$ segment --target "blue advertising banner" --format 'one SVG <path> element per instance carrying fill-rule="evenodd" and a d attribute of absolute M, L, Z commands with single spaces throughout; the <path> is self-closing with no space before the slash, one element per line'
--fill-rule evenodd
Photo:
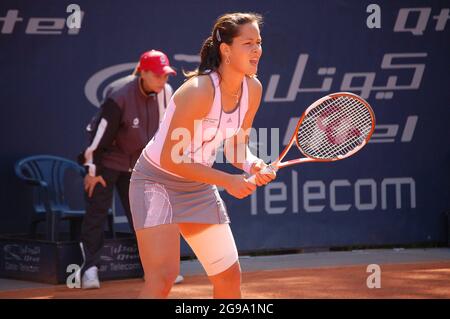
<path fill-rule="evenodd" d="M 446 241 L 447 231 L 446 213 L 450 208 L 450 128 L 447 122 L 450 117 L 450 3 L 446 1 L 358 1 L 354 0 L 286 1 L 126 1 L 6 1 L 0 2 L 0 99 L 2 107 L 0 174 L 0 233 L 26 232 L 31 204 L 29 192 L 13 173 L 14 162 L 24 157 L 37 154 L 50 154 L 73 159 L 86 144 L 85 128 L 104 97 L 106 86 L 132 72 L 141 53 L 153 48 L 166 52 L 177 70 L 193 70 L 199 62 L 198 53 L 216 18 L 225 12 L 252 11 L 264 15 L 263 54 L 257 75 L 263 85 L 263 99 L 254 123 L 256 133 L 252 138 L 252 146 L 265 161 L 274 160 L 287 143 L 302 112 L 315 100 L 329 93 L 341 91 L 353 92 L 365 98 L 373 107 L 377 122 L 373 138 L 363 150 L 351 158 L 332 163 L 309 163 L 281 170 L 276 180 L 244 200 L 238 200 L 221 191 L 229 212 L 238 249 L 244 251 L 317 247 L 434 243 Z M 69 28 L 74 12 L 69 4 L 76 4 L 80 11 L 80 29 Z M 184 80 L 182 72 L 168 81 L 176 90 Z M 218 164 L 217 168 L 237 172 L 228 165 Z M 116 222 L 126 221 L 120 215 Z"/>

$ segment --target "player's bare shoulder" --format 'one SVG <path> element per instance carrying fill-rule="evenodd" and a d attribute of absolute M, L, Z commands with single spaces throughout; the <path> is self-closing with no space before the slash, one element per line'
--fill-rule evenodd
<path fill-rule="evenodd" d="M 213 102 L 214 96 L 214 88 L 210 79 L 209 75 L 198 75 L 200 76 L 195 76 L 189 79 L 175 92 L 174 97 L 174 101 L 178 108 L 189 107 L 191 111 L 207 114 Z"/>
<path fill-rule="evenodd" d="M 259 91 L 262 91 L 262 85 L 260 81 L 259 80 L 256 75 L 254 76 L 246 76 L 248 85 L 249 85 L 249 88 Z"/>
<path fill-rule="evenodd" d="M 263 91 L 262 85 L 258 78 L 255 76 L 246 76 L 247 81 L 248 85 L 250 104 L 252 106 L 258 108 L 262 95 L 262 89 Z"/>

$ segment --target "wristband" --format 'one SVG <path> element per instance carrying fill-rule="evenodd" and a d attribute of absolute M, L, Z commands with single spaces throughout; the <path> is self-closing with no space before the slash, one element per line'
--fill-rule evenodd
<path fill-rule="evenodd" d="M 252 153 L 250 157 L 249 155 L 248 158 L 244 161 L 243 166 L 243 171 L 251 175 L 251 169 L 256 162 L 260 160 L 260 159 L 255 156 Z"/>

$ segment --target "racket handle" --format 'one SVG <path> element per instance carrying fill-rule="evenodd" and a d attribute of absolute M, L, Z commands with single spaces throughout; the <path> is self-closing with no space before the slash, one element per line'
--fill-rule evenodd
<path fill-rule="evenodd" d="M 277 176 L 276 175 L 277 168 L 272 166 L 273 165 L 269 165 L 259 172 L 261 174 L 268 174 L 273 176 Z M 256 175 L 257 174 L 253 175 L 247 179 L 250 182 L 256 185 Z"/>

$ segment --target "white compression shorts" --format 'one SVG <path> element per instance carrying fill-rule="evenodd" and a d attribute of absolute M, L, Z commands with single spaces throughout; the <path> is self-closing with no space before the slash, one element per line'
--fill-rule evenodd
<path fill-rule="evenodd" d="M 238 259 L 238 254 L 236 246 L 229 224 L 213 224 L 201 232 L 188 236 L 182 235 L 195 254 L 205 270 L 208 276 L 214 276 L 226 270 L 234 264 Z"/>

